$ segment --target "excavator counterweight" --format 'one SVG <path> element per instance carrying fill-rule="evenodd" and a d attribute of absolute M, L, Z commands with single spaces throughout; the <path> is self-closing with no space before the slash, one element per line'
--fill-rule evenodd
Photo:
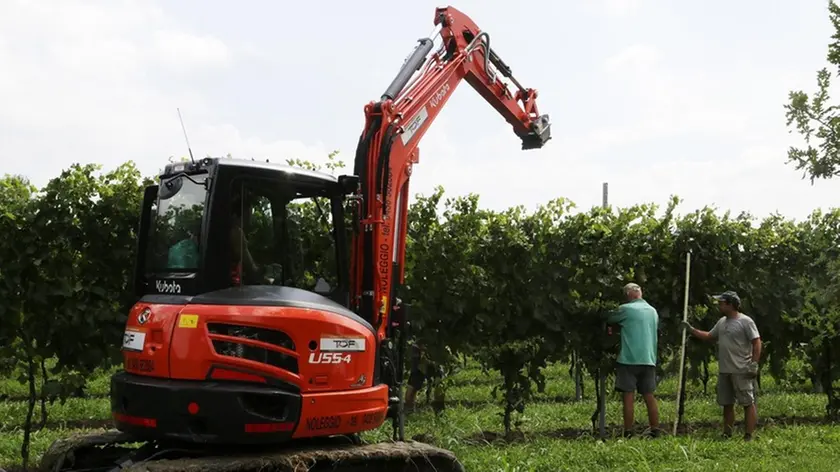
<path fill-rule="evenodd" d="M 403 282 L 410 176 L 419 159 L 418 144 L 462 80 L 467 82 L 506 120 L 526 150 L 540 148 L 551 139 L 549 117 L 538 112 L 536 89 L 524 88 L 490 46 L 490 36 L 459 10 L 448 6 L 434 11 L 441 44 L 435 52 L 433 38 L 421 39 L 380 99 L 365 106 L 365 123 L 355 155 L 354 174 L 338 176 L 267 162 L 214 158 L 166 165 L 157 183 L 145 189 L 139 224 L 134 284 L 137 301 L 128 315 L 122 346 L 124 369 L 111 377 L 111 409 L 116 431 L 72 437 L 55 442 L 42 460 L 42 470 L 56 472 L 139 470 L 147 471 L 194 470 L 226 472 L 245 471 L 463 471 L 452 452 L 404 439 L 403 381 L 410 305 L 397 298 Z M 393 422 L 393 441 L 364 445 L 360 434 L 380 428 L 388 418 Z M 346 229 L 348 208 L 352 213 L 351 227 Z"/>

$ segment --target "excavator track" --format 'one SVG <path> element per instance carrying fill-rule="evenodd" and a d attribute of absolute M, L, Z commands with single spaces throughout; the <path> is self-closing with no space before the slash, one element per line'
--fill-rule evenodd
<path fill-rule="evenodd" d="M 296 443 L 272 447 L 224 449 L 217 447 L 204 448 L 199 445 L 147 442 L 118 431 L 107 431 L 103 433 L 71 436 L 54 442 L 42 458 L 39 469 L 43 472 L 114 472 L 118 471 L 143 472 L 203 471 L 210 472 L 316 472 L 327 471 L 344 472 L 371 471 L 394 472 L 464 472 L 464 468 L 452 452 L 426 444 L 412 441 L 364 444 L 346 437 L 326 438 L 310 443 Z"/>

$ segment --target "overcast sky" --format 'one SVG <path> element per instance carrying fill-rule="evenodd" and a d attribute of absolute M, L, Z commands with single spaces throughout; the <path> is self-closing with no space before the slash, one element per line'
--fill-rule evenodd
<path fill-rule="evenodd" d="M 622 206 L 642 202 L 666 203 L 672 193 L 684 198 L 682 212 L 709 205 L 762 215 L 777 211 L 794 218 L 840 203 L 840 181 L 811 183 L 785 161 L 788 146 L 797 141 L 786 131 L 783 105 L 790 89 L 814 90 L 815 71 L 825 64 L 826 45 L 832 32 L 824 0 L 740 1 L 606 0 L 532 0 L 515 9 L 510 2 L 463 0 L 456 5 L 490 35 L 492 46 L 524 85 L 538 89 L 540 110 L 551 115 L 553 139 L 541 150 L 520 151 L 520 142 L 503 119 L 466 84 L 460 86 L 421 144 L 420 163 L 413 171 L 412 192 L 429 193 L 439 184 L 450 194 L 479 193 L 484 205 L 497 209 L 521 203 L 530 208 L 562 195 L 585 208 L 600 203 L 602 181 L 610 182 L 610 202 Z M 175 107 L 181 107 L 194 153 L 282 161 L 293 156 L 321 162 L 329 151 L 339 149 L 349 167 L 363 123 L 363 105 L 379 97 L 419 38 L 432 31 L 435 3 L 428 1 L 359 0 L 310 0 L 305 2 L 190 0 L 150 1 L 0 0 L 0 173 L 24 174 L 39 186 L 75 162 L 96 162 L 109 169 L 130 158 L 148 175 L 157 172 L 170 156 L 187 155 Z"/>

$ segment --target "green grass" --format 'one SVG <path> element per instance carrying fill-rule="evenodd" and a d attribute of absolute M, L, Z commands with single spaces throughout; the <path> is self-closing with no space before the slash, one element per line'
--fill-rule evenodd
<path fill-rule="evenodd" d="M 805 385 L 786 390 L 767 375 L 763 378 L 759 401 L 760 422 L 757 440 L 746 444 L 739 435 L 729 440 L 720 439 L 721 412 L 714 400 L 716 377 L 712 365 L 707 394 L 703 394 L 701 383 L 689 383 L 685 413 L 690 433 L 652 440 L 611 438 L 603 442 L 592 436 L 590 419 L 595 407 L 594 384 L 586 381 L 584 401 L 574 402 L 574 385 L 568 375 L 568 366 L 552 365 L 545 371 L 549 381 L 544 392 L 538 395 L 518 418 L 519 432 L 509 443 L 500 439 L 502 431 L 501 408 L 489 395 L 499 375 L 485 375 L 471 363 L 453 377 L 453 385 L 447 393 L 447 409 L 438 416 L 425 405 L 423 395 L 418 398 L 421 408 L 407 419 L 407 435 L 453 451 L 469 471 L 648 470 L 806 470 L 811 471 L 840 470 L 840 429 L 820 423 L 824 414 L 825 396 L 806 393 Z M 67 427 L 106 426 L 109 415 L 107 371 L 91 380 L 88 392 L 97 397 L 69 399 L 65 404 L 52 404 L 47 428 L 34 434 L 31 449 L 35 461 L 51 442 L 75 432 L 92 431 Z M 10 400 L 0 404 L 0 466 L 18 463 L 23 434 L 20 429 L 26 410 L 26 401 Z M 669 430 L 675 416 L 676 378 L 666 378 L 658 387 L 661 421 Z M 622 422 L 620 404 L 616 395 L 610 392 L 605 415 L 612 434 Z M 18 399 L 27 392 L 12 380 L 0 381 L 0 394 Z M 369 441 L 387 440 L 391 434 L 390 422 L 362 436 Z M 642 427 L 646 421 L 645 407 L 640 401 L 636 408 L 636 421 Z"/>
<path fill-rule="evenodd" d="M 110 375 L 118 370 L 116 367 L 111 369 L 97 371 L 90 379 L 85 388 L 85 393 L 90 396 L 103 397 L 108 395 L 110 384 Z M 9 399 L 15 400 L 27 398 L 29 393 L 29 389 L 28 384 L 21 384 L 15 379 L 8 378 L 6 379 L 0 379 L 0 399 L 4 400 Z M 36 387 L 40 392 L 41 379 L 39 375 L 36 379 Z"/>

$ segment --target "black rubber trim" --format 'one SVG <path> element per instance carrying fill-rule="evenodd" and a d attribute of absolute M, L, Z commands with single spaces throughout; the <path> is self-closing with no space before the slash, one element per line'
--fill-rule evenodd
<path fill-rule="evenodd" d="M 146 294 L 137 303 L 157 304 L 180 305 L 185 305 L 189 303 L 193 297 L 192 295 L 178 295 L 156 294 Z"/>
<path fill-rule="evenodd" d="M 114 414 L 156 420 L 156 427 L 152 428 L 130 424 L 116 420 L 117 429 L 142 438 L 164 438 L 192 442 L 219 444 L 257 444 L 282 442 L 290 439 L 299 424 L 302 400 L 299 394 L 275 387 L 241 382 L 200 380 L 194 381 L 154 378 L 119 372 L 111 378 L 111 409 Z M 289 427 L 283 431 L 264 433 L 245 433 L 245 424 L 290 423 Z M 188 409 L 189 404 L 194 402 L 199 406 L 198 412 L 192 415 Z M 269 407 L 273 414 L 265 414 Z"/>
<path fill-rule="evenodd" d="M 274 377 L 269 376 L 264 373 L 253 370 L 242 368 L 237 366 L 221 365 L 213 364 L 207 374 L 206 381 L 211 382 L 224 382 L 212 378 L 213 371 L 217 369 L 233 371 L 245 374 L 256 375 L 265 378 L 268 385 L 282 389 L 282 390 L 294 393 L 300 393 L 300 390 L 298 386 Z"/>

